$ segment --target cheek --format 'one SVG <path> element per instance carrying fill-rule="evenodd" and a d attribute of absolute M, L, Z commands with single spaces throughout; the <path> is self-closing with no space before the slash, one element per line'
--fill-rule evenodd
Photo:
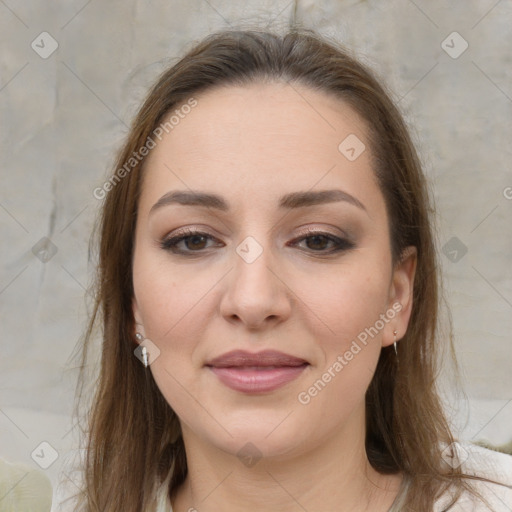
<path fill-rule="evenodd" d="M 337 279 L 327 279 L 315 288 L 304 286 L 304 292 L 310 299 L 307 304 L 316 315 L 309 314 L 312 323 L 315 316 L 321 319 L 315 338 L 321 358 L 297 397 L 298 408 L 309 417 L 323 417 L 322 428 L 327 430 L 334 428 L 356 411 L 362 410 L 366 391 L 373 377 L 378 361 L 381 349 L 382 324 L 381 315 L 386 312 L 388 286 L 384 269 L 378 274 L 371 270 L 358 268 L 352 272 L 346 272 Z M 304 427 L 311 430 L 308 435 L 315 436 L 315 426 L 305 422 Z"/>
<path fill-rule="evenodd" d="M 305 388 L 306 396 L 305 400 L 312 398 L 320 408 L 326 406 L 329 401 L 339 402 L 340 411 L 351 408 L 356 402 L 362 400 L 376 368 L 381 348 L 382 329 L 387 323 L 380 319 L 385 315 L 388 302 L 389 276 L 384 264 L 376 261 L 373 265 L 367 259 L 365 264 L 348 265 L 318 281 L 312 286 L 310 280 L 305 279 L 302 288 L 302 293 L 306 300 L 309 312 L 304 311 L 309 319 L 309 331 L 316 335 L 315 340 L 322 357 L 311 379 L 311 393 Z M 322 397 L 317 399 L 316 394 L 320 395 L 321 390 Z M 330 390 L 323 391 L 323 385 Z"/>
<path fill-rule="evenodd" d="M 192 342 L 195 338 L 195 331 L 198 327 L 198 319 L 203 318 L 203 309 L 208 300 L 208 291 L 213 288 L 216 280 L 212 273 L 208 274 L 194 272 L 187 268 L 167 263 L 161 264 L 149 256 L 143 254 L 134 260 L 134 290 L 147 337 L 162 345 L 162 349 L 167 349 L 170 341 L 173 347 L 179 348 L 180 333 L 188 332 L 187 339 Z"/>
<path fill-rule="evenodd" d="M 199 369 L 199 361 L 195 356 L 197 348 L 207 335 L 204 322 L 211 318 L 211 296 L 217 279 L 211 274 L 199 274 L 188 269 L 183 270 L 176 266 L 155 264 L 155 260 L 142 256 L 134 261 L 134 290 L 146 336 L 160 349 L 160 356 L 151 364 L 150 369 L 157 385 L 167 402 L 186 424 L 201 413 L 201 408 L 191 407 L 191 396 L 200 395 L 196 373 Z M 208 418 L 203 418 L 204 423 L 208 425 Z"/>
<path fill-rule="evenodd" d="M 361 258 L 361 263 L 342 265 L 321 276 L 316 276 L 314 280 L 309 276 L 304 276 L 301 284 L 297 283 L 297 289 L 301 289 L 300 294 L 308 308 L 321 322 L 327 340 L 341 348 L 348 342 L 373 325 L 385 311 L 388 302 L 389 286 L 389 273 L 383 264 L 373 264 L 367 259 L 364 263 Z"/>

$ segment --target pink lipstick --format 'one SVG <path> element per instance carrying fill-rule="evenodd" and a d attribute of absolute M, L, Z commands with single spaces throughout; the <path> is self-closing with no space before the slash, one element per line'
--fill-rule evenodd
<path fill-rule="evenodd" d="M 303 359 L 272 350 L 267 350 L 256 353 L 252 353 L 240 350 L 232 351 L 210 360 L 206 364 L 222 383 L 234 390 L 247 393 L 261 393 L 268 392 L 278 389 L 299 376 L 309 364 Z"/>

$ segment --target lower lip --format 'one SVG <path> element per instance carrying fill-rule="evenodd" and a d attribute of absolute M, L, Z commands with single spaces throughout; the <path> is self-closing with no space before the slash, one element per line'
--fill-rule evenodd
<path fill-rule="evenodd" d="M 220 380 L 224 384 L 228 387 L 234 390 L 247 393 L 256 393 L 269 392 L 277 389 L 297 378 L 303 372 L 307 365 L 307 364 L 294 367 L 279 367 L 267 369 L 264 368 L 260 369 L 246 369 L 231 367 L 227 368 L 209 367 L 212 371 Z"/>

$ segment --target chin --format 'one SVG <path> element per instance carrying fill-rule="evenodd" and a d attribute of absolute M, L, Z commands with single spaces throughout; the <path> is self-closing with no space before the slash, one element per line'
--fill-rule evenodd
<path fill-rule="evenodd" d="M 304 429 L 288 420 L 282 421 L 287 416 L 281 412 L 278 416 L 269 415 L 262 421 L 262 417 L 265 413 L 261 411 L 255 411 L 254 414 L 246 413 L 243 418 L 237 421 L 234 417 L 231 421 L 225 421 L 224 425 L 229 434 L 225 430 L 211 429 L 204 430 L 204 425 L 200 426 L 201 432 L 195 432 L 209 443 L 230 454 L 240 457 L 249 456 L 270 458 L 282 456 L 296 452 L 308 440 Z"/>

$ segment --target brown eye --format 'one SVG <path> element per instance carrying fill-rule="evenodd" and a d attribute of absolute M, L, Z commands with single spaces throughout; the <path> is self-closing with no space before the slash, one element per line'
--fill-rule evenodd
<path fill-rule="evenodd" d="M 218 242 L 214 245 L 220 246 L 221 242 L 207 233 L 192 230 L 188 230 L 175 236 L 169 237 L 160 242 L 161 248 L 176 254 L 187 255 L 199 254 L 209 248 L 208 241 Z M 337 237 L 329 233 L 315 232 L 311 232 L 311 234 L 295 239 L 291 244 L 300 247 L 300 242 L 305 242 L 305 250 L 309 252 L 327 255 L 351 249 L 356 245 L 348 240 Z"/>
<path fill-rule="evenodd" d="M 320 250 L 328 248 L 326 246 L 329 242 L 333 242 L 330 239 L 323 235 L 313 235 L 315 236 L 310 236 L 306 238 L 305 239 L 307 243 L 308 248 L 316 250 Z"/>
<path fill-rule="evenodd" d="M 200 252 L 208 248 L 207 245 L 208 240 L 217 240 L 209 234 L 197 231 L 189 230 L 176 236 L 165 238 L 160 244 L 161 248 L 178 254 L 187 254 Z"/>
<path fill-rule="evenodd" d="M 185 246 L 189 249 L 204 249 L 205 245 L 206 237 L 202 235 L 195 235 L 181 239 L 185 242 Z"/>
<path fill-rule="evenodd" d="M 328 233 L 314 232 L 310 232 L 311 234 L 295 239 L 292 245 L 299 245 L 299 242 L 306 241 L 306 250 L 323 254 L 330 254 L 351 249 L 355 247 L 355 244 L 349 240 L 340 238 Z"/>

